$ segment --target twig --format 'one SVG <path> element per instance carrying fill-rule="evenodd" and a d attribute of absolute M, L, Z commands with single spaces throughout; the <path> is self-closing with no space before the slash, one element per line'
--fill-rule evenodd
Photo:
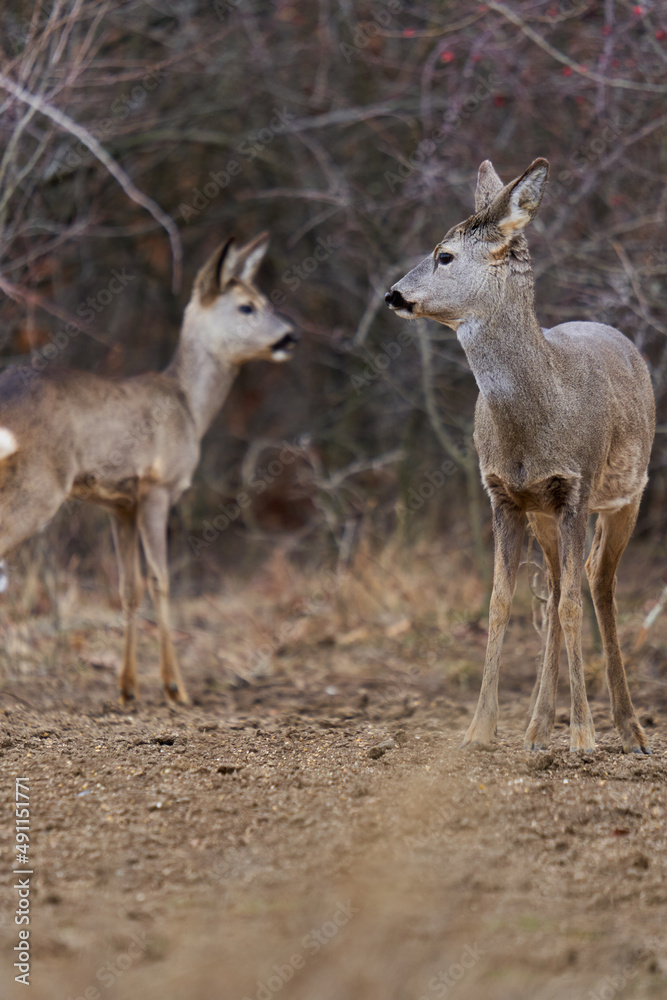
<path fill-rule="evenodd" d="M 518 27 L 522 32 L 556 60 L 578 74 L 599 83 L 614 87 L 656 93 L 667 93 L 667 86 L 653 83 L 640 83 L 620 78 L 610 78 L 590 70 L 574 61 L 551 45 L 528 25 L 513 11 L 498 2 L 489 2 L 487 6 L 501 15 Z"/>
<path fill-rule="evenodd" d="M 314 484 L 319 488 L 332 493 L 343 484 L 347 478 L 364 472 L 377 470 L 400 461 L 405 458 L 405 450 L 398 448 L 386 453 L 368 460 L 361 459 L 353 461 L 349 465 L 330 473 L 326 479 L 316 473 L 313 479 Z"/>
<path fill-rule="evenodd" d="M 129 176 L 90 132 L 58 109 L 53 107 L 37 95 L 31 93 L 0 71 L 0 86 L 16 98 L 32 107 L 74 136 L 89 149 L 115 179 L 129 198 L 137 204 L 146 209 L 168 234 L 172 251 L 173 266 L 172 289 L 175 293 L 180 290 L 182 274 L 182 246 L 177 225 L 170 216 L 166 214 L 156 202 L 139 190 Z"/>
<path fill-rule="evenodd" d="M 432 376 L 431 351 L 430 340 L 424 319 L 418 319 L 416 323 L 422 368 L 422 381 L 427 413 L 432 427 L 441 445 L 448 455 L 462 468 L 467 468 L 468 462 L 454 442 L 441 419 L 436 402 Z"/>
<path fill-rule="evenodd" d="M 643 294 L 636 272 L 631 263 L 626 252 L 620 243 L 616 241 L 612 241 L 612 246 L 618 257 L 629 280 L 636 298 L 640 307 L 640 314 L 644 321 L 663 335 L 667 335 L 667 328 L 657 320 L 653 319 L 650 314 L 650 308 Z"/>
<path fill-rule="evenodd" d="M 667 585 L 665 585 L 657 602 L 653 608 L 647 614 L 643 622 L 637 637 L 635 645 L 635 649 L 639 649 L 646 640 L 649 630 L 663 611 L 667 602 Z"/>
<path fill-rule="evenodd" d="M 29 708 L 34 709 L 36 708 L 35 704 L 19 696 L 5 687 L 0 690 L 0 697 L 6 695 L 13 698 L 17 701 Z"/>
<path fill-rule="evenodd" d="M 7 296 L 15 301 L 22 301 L 40 308 L 68 324 L 73 325 L 106 347 L 111 347 L 110 343 L 104 339 L 83 321 L 74 315 L 67 312 L 37 293 L 20 287 L 8 281 L 0 275 L 0 288 Z"/>
<path fill-rule="evenodd" d="M 384 304 L 384 298 L 387 287 L 398 274 L 402 273 L 402 269 L 397 269 L 395 265 L 391 265 L 384 272 L 379 282 L 375 282 L 365 310 L 360 319 L 352 341 L 355 346 L 363 345 L 378 312 Z"/>

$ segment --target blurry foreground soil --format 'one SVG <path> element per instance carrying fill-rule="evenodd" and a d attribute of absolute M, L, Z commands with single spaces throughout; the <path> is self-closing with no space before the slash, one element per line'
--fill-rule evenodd
<path fill-rule="evenodd" d="M 503 662 L 499 735 L 492 751 L 465 753 L 456 749 L 474 707 L 484 654 L 485 622 L 465 613 L 482 597 L 455 559 L 430 550 L 404 567 L 397 555 L 356 567 L 346 578 L 301 576 L 279 557 L 251 582 L 229 581 L 215 596 L 175 599 L 176 640 L 193 706 L 173 711 L 161 700 L 155 630 L 147 604 L 140 629 L 141 703 L 131 712 L 117 707 L 115 686 L 122 645 L 119 613 L 99 596 L 82 601 L 74 580 L 63 590 L 58 628 L 51 613 L 19 615 L 8 601 L 4 606 L 0 754 L 2 821 L 0 997 L 103 1000 L 209 1000 L 420 1000 L 441 997 L 528 1000 L 667 996 L 667 671 L 667 626 L 661 617 L 640 650 L 633 649 L 641 621 L 662 587 L 656 553 L 629 553 L 619 592 L 620 624 L 635 703 L 655 750 L 652 758 L 623 757 L 611 721 L 599 657 L 588 635 L 589 682 L 599 747 L 589 758 L 569 754 L 567 671 L 563 668 L 557 726 L 550 752 L 528 755 L 521 746 L 540 641 L 531 622 L 530 591 L 521 583 Z M 28 778 L 31 816 L 31 977 L 29 990 L 15 983 L 14 780 Z"/>

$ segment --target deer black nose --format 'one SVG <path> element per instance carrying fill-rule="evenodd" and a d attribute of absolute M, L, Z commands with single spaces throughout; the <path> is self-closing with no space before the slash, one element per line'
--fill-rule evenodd
<path fill-rule="evenodd" d="M 408 303 L 403 297 L 400 291 L 396 289 L 390 289 L 385 296 L 385 301 L 389 307 L 398 309 L 401 308 L 410 311 L 412 308 L 412 303 Z"/>

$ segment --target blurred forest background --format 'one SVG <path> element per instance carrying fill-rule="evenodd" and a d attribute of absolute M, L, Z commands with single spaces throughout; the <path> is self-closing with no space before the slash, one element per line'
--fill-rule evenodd
<path fill-rule="evenodd" d="M 423 321 L 409 325 L 390 314 L 382 300 L 387 287 L 434 247 L 447 228 L 471 214 L 477 166 L 489 157 L 507 182 L 539 155 L 551 160 L 551 186 L 529 235 L 536 279 L 538 314 L 545 327 L 576 318 L 598 319 L 617 326 L 636 342 L 650 366 L 658 402 L 659 426 L 638 534 L 661 545 L 667 528 L 667 318 L 665 226 L 667 8 L 660 2 L 569 0 L 491 3 L 319 0 L 313 3 L 255 0 L 40 0 L 3 4 L 0 175 L 1 364 L 66 364 L 113 376 L 167 365 L 194 275 L 214 246 L 232 232 L 246 239 L 267 228 L 273 237 L 259 283 L 301 331 L 302 343 L 290 365 L 247 365 L 206 439 L 198 477 L 172 521 L 172 557 L 182 585 L 219 577 L 222 565 L 264 557 L 279 543 L 291 558 L 345 566 L 359 549 L 445 536 L 481 580 L 490 574 L 490 518 L 470 440 L 476 386 L 453 332 Z M 56 560 L 95 572 L 108 534 L 97 530 L 104 514 L 76 509 L 58 516 Z M 174 294 L 172 248 L 183 247 L 183 282 Z M 206 528 L 219 509 L 229 512 L 229 529 L 219 533 Z M 253 498 L 242 514 L 233 504 L 242 489 Z M 131 199 L 130 178 L 145 204 Z"/>

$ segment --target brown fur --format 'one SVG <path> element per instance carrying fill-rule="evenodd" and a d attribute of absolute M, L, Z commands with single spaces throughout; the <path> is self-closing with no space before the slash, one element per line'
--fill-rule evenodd
<path fill-rule="evenodd" d="M 151 372 L 132 378 L 111 379 L 80 371 L 54 369 L 38 374 L 31 369 L 11 368 L 0 376 L 0 433 L 3 443 L 15 438 L 16 449 L 0 461 L 0 557 L 48 522 L 68 498 L 96 503 L 109 509 L 120 572 L 120 590 L 126 622 L 124 659 L 119 682 L 121 699 L 125 702 L 137 695 L 135 636 L 136 615 L 143 591 L 139 555 L 139 540 L 143 546 L 159 630 L 161 675 L 167 697 L 178 702 L 188 701 L 170 634 L 166 528 L 169 508 L 189 485 L 198 462 L 200 442 L 215 413 L 220 409 L 240 364 L 253 358 L 284 360 L 290 347 L 271 350 L 292 330 L 252 284 L 268 243 L 265 233 L 239 251 L 231 240 L 220 246 L 199 272 L 186 312 L 175 356 L 164 373 Z M 256 307 L 251 319 L 238 308 L 250 301 Z"/>
<path fill-rule="evenodd" d="M 394 285 L 387 301 L 405 317 L 429 316 L 456 329 L 480 389 L 475 415 L 475 438 L 482 478 L 492 504 L 495 547 L 494 583 L 489 616 L 489 637 L 480 699 L 463 745 L 488 745 L 497 727 L 500 654 L 515 586 L 526 515 L 545 554 L 549 580 L 546 651 L 536 702 L 526 737 L 527 749 L 546 748 L 553 727 L 561 633 L 566 637 L 571 689 L 571 750 L 594 750 L 595 736 L 585 690 L 581 643 L 581 578 L 588 513 L 598 513 L 595 539 L 586 567 L 604 645 L 613 717 L 625 752 L 650 752 L 631 703 L 617 635 L 614 593 L 617 564 L 632 532 L 645 483 L 655 423 L 655 404 L 648 370 L 635 346 L 617 330 L 602 324 L 577 322 L 542 331 L 535 315 L 533 278 L 523 229 L 538 211 L 549 164 L 537 159 L 524 174 L 505 187 L 488 160 L 480 166 L 474 215 L 448 233 L 430 257 Z M 439 266 L 437 252 L 452 254 L 453 260 Z"/>

